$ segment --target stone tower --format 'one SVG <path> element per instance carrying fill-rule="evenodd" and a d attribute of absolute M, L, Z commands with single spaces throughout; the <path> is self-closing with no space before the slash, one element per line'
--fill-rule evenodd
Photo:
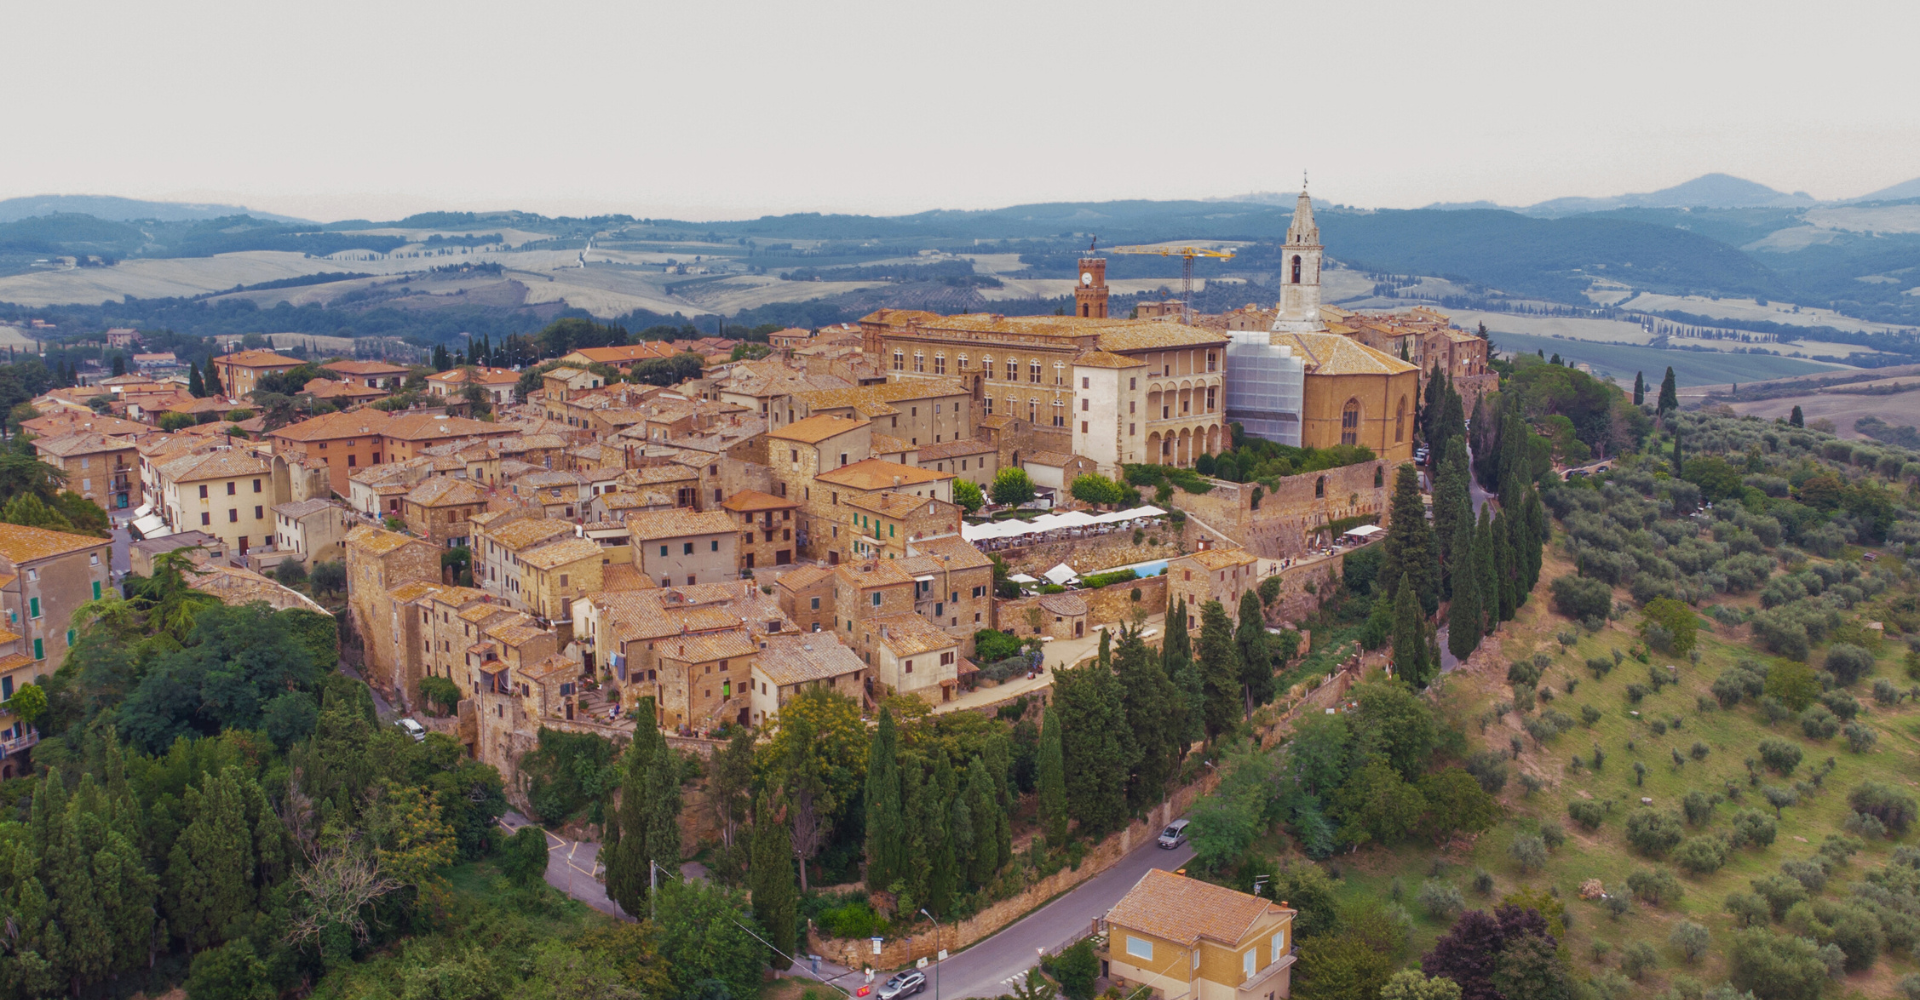
<path fill-rule="evenodd" d="M 1107 262 L 1105 258 L 1090 257 L 1079 259 L 1080 272 L 1075 290 L 1076 314 L 1082 318 L 1107 318 L 1108 289 L 1105 280 L 1105 270 Z"/>
<path fill-rule="evenodd" d="M 1282 292 L 1275 320 L 1271 328 L 1274 332 L 1293 333 L 1325 332 L 1326 326 L 1320 315 L 1320 276 L 1323 250 L 1309 195 L 1303 185 L 1294 215 L 1285 239 L 1281 274 Z"/>

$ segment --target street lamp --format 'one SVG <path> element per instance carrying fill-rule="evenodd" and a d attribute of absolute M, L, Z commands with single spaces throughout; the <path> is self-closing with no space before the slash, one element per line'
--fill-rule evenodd
<path fill-rule="evenodd" d="M 940 945 L 940 922 L 924 908 L 919 911 L 930 919 L 936 927 L 936 951 L 935 960 L 936 1000 L 940 1000 L 940 967 L 941 963 L 939 959 Z"/>

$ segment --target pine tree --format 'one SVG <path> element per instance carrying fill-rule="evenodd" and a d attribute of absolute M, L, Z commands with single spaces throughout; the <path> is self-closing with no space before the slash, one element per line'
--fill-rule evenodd
<path fill-rule="evenodd" d="M 205 398 L 207 393 L 204 381 L 197 363 L 190 362 L 189 393 L 196 398 Z"/>
<path fill-rule="evenodd" d="M 1633 405 L 1640 406 L 1644 404 L 1646 384 L 1642 372 L 1636 372 L 1633 393 Z"/>
<path fill-rule="evenodd" d="M 1394 599 L 1393 610 L 1392 652 L 1396 675 L 1405 682 L 1417 688 L 1424 687 L 1429 679 L 1427 661 L 1427 640 L 1424 616 L 1410 587 L 1403 585 Z"/>
<path fill-rule="evenodd" d="M 786 824 L 776 816 L 767 795 L 762 795 L 757 808 L 753 832 L 749 886 L 754 917 L 767 932 L 769 941 L 777 952 L 770 958 L 775 969 L 784 969 L 790 964 L 784 956 L 794 954 L 797 930 L 796 914 L 798 893 L 794 865 L 794 853 Z"/>
<path fill-rule="evenodd" d="M 1178 759 L 1183 760 L 1191 744 L 1205 739 L 1204 710 L 1204 687 L 1197 664 L 1193 660 L 1187 616 L 1180 608 L 1170 608 L 1165 620 L 1167 632 L 1162 645 L 1163 672 L 1182 697 L 1171 704 L 1170 727 L 1175 737 Z"/>
<path fill-rule="evenodd" d="M 976 887 L 989 885 L 999 870 L 999 828 L 1005 821 L 994 789 L 993 780 L 982 757 L 976 755 L 969 766 L 965 802 L 972 825 L 973 842 L 971 855 L 970 880 Z"/>
<path fill-rule="evenodd" d="M 1795 405 L 1791 410 L 1788 421 L 1789 425 L 1795 427 L 1804 427 L 1804 417 L 1800 405 Z"/>
<path fill-rule="evenodd" d="M 1673 429 L 1673 437 L 1671 455 L 1671 474 L 1675 479 L 1683 478 L 1684 467 L 1683 460 L 1682 437 L 1680 430 L 1677 426 Z"/>
<path fill-rule="evenodd" d="M 1182 730 L 1176 727 L 1184 724 L 1184 696 L 1165 675 L 1160 656 L 1146 645 L 1137 632 L 1125 629 L 1113 655 L 1113 666 L 1121 691 L 1125 716 L 1140 751 L 1127 780 L 1127 802 L 1130 810 L 1137 814 L 1162 799 L 1184 743 Z"/>
<path fill-rule="evenodd" d="M 1498 579 L 1498 565 L 1497 544 L 1488 507 L 1484 505 L 1480 511 L 1475 531 L 1474 556 L 1479 587 L 1480 612 L 1483 620 L 1482 635 L 1492 635 L 1499 622 L 1500 589 Z"/>
<path fill-rule="evenodd" d="M 1415 587 L 1415 596 L 1425 613 L 1430 614 L 1437 608 L 1439 599 L 1436 570 L 1437 553 L 1420 490 L 1418 473 L 1411 464 L 1402 464 L 1397 471 L 1380 579 L 1386 584 L 1386 595 L 1396 596 L 1399 582 L 1404 578 Z"/>
<path fill-rule="evenodd" d="M 254 885 L 254 832 L 247 822 L 238 769 L 226 768 L 219 776 L 204 771 L 198 786 L 187 789 L 184 812 L 191 819 L 173 844 L 166 878 L 170 928 L 197 949 L 220 943 L 230 922 L 254 911 L 256 900 Z"/>
<path fill-rule="evenodd" d="M 867 869 L 866 880 L 869 891 L 888 892 L 903 875 L 906 860 L 896 728 L 891 711 L 883 705 L 874 738 L 870 744 L 866 796 L 867 829 L 866 844 Z"/>
<path fill-rule="evenodd" d="M 1660 388 L 1656 410 L 1663 414 L 1670 413 L 1678 409 L 1676 381 L 1673 369 L 1669 366 L 1666 370 Z"/>
<path fill-rule="evenodd" d="M 1196 649 L 1205 690 L 1204 713 L 1207 737 L 1211 741 L 1233 728 L 1241 716 L 1241 667 L 1233 633 L 1233 622 L 1220 602 L 1211 600 L 1202 605 L 1200 638 Z"/>
<path fill-rule="evenodd" d="M 1069 819 L 1063 755 L 1063 746 L 1059 715 L 1052 706 L 1044 710 L 1036 767 L 1036 785 L 1038 818 L 1048 846 L 1057 848 L 1065 846 Z"/>
<path fill-rule="evenodd" d="M 1484 620 L 1481 608 L 1480 587 L 1477 560 L 1473 554 L 1474 527 L 1470 519 L 1461 518 L 1456 525 L 1451 551 L 1458 554 L 1454 563 L 1452 600 L 1448 617 L 1448 650 L 1456 659 L 1463 660 L 1478 648 Z"/>
<path fill-rule="evenodd" d="M 1238 610 L 1238 622 L 1235 639 L 1241 666 L 1240 682 L 1246 705 L 1246 714 L 1250 719 L 1253 709 L 1272 700 L 1274 693 L 1274 672 L 1269 637 L 1266 631 L 1262 604 L 1257 593 L 1250 589 L 1242 594 Z"/>

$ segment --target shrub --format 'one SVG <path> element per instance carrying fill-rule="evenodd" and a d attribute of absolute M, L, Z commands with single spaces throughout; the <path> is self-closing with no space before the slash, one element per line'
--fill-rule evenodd
<path fill-rule="evenodd" d="M 1872 749 L 1877 743 L 1877 733 L 1871 728 L 1859 722 L 1848 722 L 1844 728 L 1844 734 L 1852 751 L 1856 753 L 1865 753 Z"/>
<path fill-rule="evenodd" d="M 1497 751 L 1482 750 L 1470 755 L 1465 764 L 1465 770 L 1474 777 L 1488 794 L 1498 794 L 1504 787 L 1508 779 L 1508 773 L 1505 755 Z"/>
<path fill-rule="evenodd" d="M 1596 708 L 1590 705 L 1582 705 L 1580 711 L 1582 721 L 1589 729 L 1603 717 L 1603 713 Z"/>
<path fill-rule="evenodd" d="M 1599 803 L 1591 800 L 1578 799 L 1569 803 L 1567 809 L 1569 817 L 1585 829 L 1591 831 L 1596 829 L 1604 823 L 1605 813 L 1604 807 Z"/>
<path fill-rule="evenodd" d="M 1796 712 L 1803 710 L 1817 698 L 1821 689 L 1810 667 L 1798 662 L 1775 663 L 1768 671 L 1764 686 L 1765 694 L 1774 697 L 1791 709 Z"/>
<path fill-rule="evenodd" d="M 1492 875 L 1483 869 L 1476 869 L 1472 882 L 1472 888 L 1475 893 L 1483 896 L 1490 895 L 1494 887 L 1494 880 Z"/>
<path fill-rule="evenodd" d="M 1651 945 L 1643 941 L 1637 941 L 1628 945 L 1622 950 L 1621 969 L 1628 977 L 1636 981 L 1642 980 L 1647 970 L 1657 967 L 1658 961 L 1657 954 Z"/>
<path fill-rule="evenodd" d="M 1531 873 L 1544 867 L 1548 859 L 1548 851 L 1542 838 L 1536 835 L 1523 834 L 1515 837 L 1509 848 L 1509 853 L 1518 865 L 1523 873 Z"/>
<path fill-rule="evenodd" d="M 1579 620 L 1591 617 L 1605 618 L 1610 615 L 1612 608 L 1612 590 L 1605 582 L 1576 575 L 1568 575 L 1555 579 L 1551 585 L 1552 601 L 1555 611 L 1570 619 Z"/>
<path fill-rule="evenodd" d="M 1885 678 L 1877 678 L 1873 684 L 1872 695 L 1876 703 L 1886 707 L 1897 704 L 1901 696 L 1899 691 L 1891 681 Z"/>
<path fill-rule="evenodd" d="M 1448 917 L 1465 909 L 1465 901 L 1459 888 L 1451 883 L 1436 879 L 1429 879 L 1423 883 L 1416 898 L 1417 904 L 1431 916 L 1437 918 Z"/>
<path fill-rule="evenodd" d="M 1636 682 L 1628 685 L 1626 692 L 1628 698 L 1631 704 L 1638 704 L 1650 693 L 1649 689 L 1645 686 Z"/>
<path fill-rule="evenodd" d="M 1808 708 L 1800 717 L 1801 726 L 1806 736 L 1813 739 L 1829 739 L 1839 731 L 1839 721 L 1825 706 L 1816 704 Z"/>
<path fill-rule="evenodd" d="M 1597 656 L 1586 659 L 1585 664 L 1596 680 L 1602 679 L 1615 667 L 1612 658 Z"/>
<path fill-rule="evenodd" d="M 1697 619 L 1691 607 L 1675 599 L 1663 597 L 1649 602 L 1642 608 L 1643 621 L 1642 634 L 1649 637 L 1649 645 L 1679 654 L 1686 654 L 1695 647 L 1697 628 Z M 1655 627 L 1664 630 L 1666 640 L 1665 645 L 1654 643 L 1650 634 Z"/>
<path fill-rule="evenodd" d="M 1853 720 L 1860 710 L 1860 704 L 1849 691 L 1837 689 L 1824 693 L 1819 701 L 1829 711 L 1843 722 Z"/>
<path fill-rule="evenodd" d="M 1737 842 L 1735 846 L 1750 845 L 1761 847 L 1771 846 L 1777 834 L 1777 825 L 1774 817 L 1767 817 L 1763 811 L 1755 809 L 1745 809 L 1735 815 L 1732 821 L 1733 832 Z"/>
<path fill-rule="evenodd" d="M 1878 838 L 1887 836 L 1887 828 L 1877 817 L 1864 813 L 1852 812 L 1844 822 L 1843 827 L 1847 832 L 1864 837 Z"/>
<path fill-rule="evenodd" d="M 1689 839 L 1673 852 L 1673 862 L 1684 870 L 1697 876 L 1710 874 L 1725 865 L 1728 846 L 1726 840 L 1717 836 L 1704 836 Z"/>
<path fill-rule="evenodd" d="M 1915 817 L 1915 800 L 1904 792 L 1880 782 L 1869 781 L 1855 787 L 1849 794 L 1848 803 L 1855 812 L 1873 816 L 1896 834 L 1903 834 Z"/>
<path fill-rule="evenodd" d="M 1540 837 L 1549 850 L 1556 850 L 1565 842 L 1566 836 L 1564 829 L 1556 823 L 1550 822 L 1543 822 L 1540 826 Z"/>
<path fill-rule="evenodd" d="M 1702 925 L 1689 921 L 1679 921 L 1669 934 L 1669 944 L 1681 953 L 1686 962 L 1690 964 L 1698 960 L 1708 949 L 1711 939 L 1708 930 Z"/>
<path fill-rule="evenodd" d="M 1824 662 L 1824 669 L 1833 674 L 1837 682 L 1844 686 L 1850 686 L 1872 671 L 1874 664 L 1874 659 L 1871 653 L 1862 647 L 1847 643 L 1835 642 L 1829 649 Z"/>
<path fill-rule="evenodd" d="M 1712 810 L 1717 803 L 1716 799 L 1698 790 L 1691 790 L 1682 799 L 1682 810 L 1688 824 L 1696 826 L 1703 825 L 1711 820 Z"/>
<path fill-rule="evenodd" d="M 1770 770 L 1783 775 L 1791 774 L 1798 766 L 1803 758 L 1803 752 L 1799 746 L 1783 740 L 1768 738 L 1762 740 L 1757 748 L 1762 763 Z"/>
<path fill-rule="evenodd" d="M 1704 742 L 1696 741 L 1692 746 L 1689 751 L 1690 756 L 1697 761 L 1704 761 L 1710 754 L 1710 749 Z"/>
<path fill-rule="evenodd" d="M 1633 848 L 1650 857 L 1661 857 L 1678 845 L 1684 835 L 1681 818 L 1677 812 L 1669 811 L 1640 810 L 1631 814 L 1626 821 L 1626 839 Z"/>

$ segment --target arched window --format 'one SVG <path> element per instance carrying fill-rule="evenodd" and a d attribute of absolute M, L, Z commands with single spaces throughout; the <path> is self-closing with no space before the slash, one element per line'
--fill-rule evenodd
<path fill-rule="evenodd" d="M 1299 254 L 1292 257 L 1291 282 L 1297 284 L 1301 282 L 1302 274 L 1302 258 Z"/>
<path fill-rule="evenodd" d="M 893 367 L 895 371 L 904 370 L 904 350 L 896 349 L 893 355 Z"/>
<path fill-rule="evenodd" d="M 1081 306 L 1081 318 L 1090 318 L 1090 304 L 1083 302 Z"/>
<path fill-rule="evenodd" d="M 1054 386 L 1065 385 L 1065 366 L 1063 362 L 1056 361 L 1054 365 Z"/>
<path fill-rule="evenodd" d="M 1376 466 L 1373 485 L 1377 489 L 1383 487 L 1384 483 L 1384 466 Z"/>
<path fill-rule="evenodd" d="M 934 374 L 938 375 L 942 375 L 946 374 L 946 357 L 944 352 L 937 352 L 934 356 Z"/>
<path fill-rule="evenodd" d="M 1031 384 L 1039 384 L 1041 380 L 1042 366 L 1041 361 L 1037 358 L 1031 358 L 1029 362 L 1029 375 Z"/>
<path fill-rule="evenodd" d="M 916 351 L 913 356 L 913 371 L 920 373 L 925 373 L 925 358 L 922 352 Z"/>
<path fill-rule="evenodd" d="M 993 358 L 989 355 L 982 357 L 981 363 L 983 372 L 989 381 L 994 377 Z"/>
<path fill-rule="evenodd" d="M 962 353 L 957 356 L 958 369 L 963 371 L 968 369 L 969 365 L 969 357 L 967 353 Z"/>
<path fill-rule="evenodd" d="M 1317 478 L 1315 486 L 1315 498 L 1324 498 L 1325 492 L 1326 479 L 1323 475 L 1322 477 Z"/>
<path fill-rule="evenodd" d="M 1350 398 L 1343 408 L 1340 443 L 1344 445 L 1352 445 L 1357 444 L 1358 429 L 1360 422 L 1360 405 L 1357 400 Z"/>
<path fill-rule="evenodd" d="M 1019 373 L 1019 364 L 1017 359 L 1010 358 L 1005 362 L 1006 380 L 1010 382 L 1017 382 Z"/>
<path fill-rule="evenodd" d="M 1406 397 L 1402 396 L 1398 403 L 1395 420 L 1395 444 L 1404 441 L 1407 401 Z"/>

